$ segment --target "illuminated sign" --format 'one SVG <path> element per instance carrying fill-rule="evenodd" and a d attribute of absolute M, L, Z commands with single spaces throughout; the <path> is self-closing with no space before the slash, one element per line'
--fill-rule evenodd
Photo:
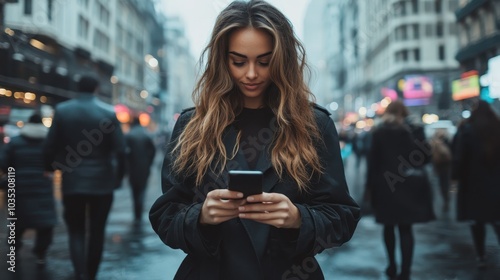
<path fill-rule="evenodd" d="M 464 78 L 459 79 L 452 82 L 452 99 L 456 101 L 470 98 L 479 96 L 480 92 L 479 79 L 478 75 L 471 75 L 473 76 L 468 76 Z"/>

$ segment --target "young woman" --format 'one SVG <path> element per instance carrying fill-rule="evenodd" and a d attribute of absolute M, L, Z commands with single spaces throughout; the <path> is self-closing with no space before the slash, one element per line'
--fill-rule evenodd
<path fill-rule="evenodd" d="M 299 277 L 310 279 L 325 279 L 313 255 L 328 248 L 341 245 L 352 237 L 359 218 L 359 208 L 348 193 L 336 130 L 328 112 L 308 101 L 311 95 L 302 76 L 306 66 L 303 47 L 294 35 L 291 24 L 279 10 L 264 1 L 235 1 L 223 10 L 218 17 L 209 43 L 206 49 L 208 61 L 195 90 L 195 108 L 184 111 L 176 123 L 163 165 L 162 176 L 163 195 L 154 203 L 150 212 L 152 226 L 164 243 L 173 248 L 181 248 L 187 255 L 174 279 L 292 279 Z M 244 198 L 242 193 L 228 190 L 228 171 L 233 169 L 248 170 L 259 170 L 263 172 L 263 193 Z"/>
<path fill-rule="evenodd" d="M 486 231 L 486 224 L 491 223 L 496 233 L 499 243 L 500 243 L 500 192 L 499 184 L 500 178 L 500 120 L 487 102 L 479 101 L 476 107 L 472 112 L 470 118 L 464 121 L 460 127 L 454 139 L 452 174 L 453 179 L 458 181 L 457 210 L 457 219 L 461 221 L 469 221 L 472 237 L 478 260 L 478 268 L 485 268 L 487 264 L 485 247 Z"/>
<path fill-rule="evenodd" d="M 376 222 L 384 225 L 383 236 L 388 258 L 388 266 L 385 272 L 390 279 L 406 280 L 410 279 L 414 245 L 414 240 L 412 226 L 415 223 L 427 222 L 435 218 L 432 203 L 431 187 L 424 165 L 430 162 L 431 150 L 427 143 L 423 127 L 408 122 L 407 118 L 409 114 L 403 102 L 396 100 L 387 107 L 380 124 L 373 129 L 371 147 L 368 158 L 368 169 L 367 188 L 371 196 L 371 204 L 374 210 Z M 396 240 L 395 232 L 398 227 L 401 255 L 401 268 L 398 275 L 398 269 L 395 257 Z"/>

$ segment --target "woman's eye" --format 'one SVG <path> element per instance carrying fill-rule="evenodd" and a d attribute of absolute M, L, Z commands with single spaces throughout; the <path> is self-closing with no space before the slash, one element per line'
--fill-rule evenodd
<path fill-rule="evenodd" d="M 238 67 L 240 67 L 244 65 L 246 63 L 244 62 L 238 62 L 234 61 L 233 64 L 234 65 Z"/>
<path fill-rule="evenodd" d="M 258 63 L 262 66 L 268 66 L 269 64 L 269 62 L 260 62 Z"/>

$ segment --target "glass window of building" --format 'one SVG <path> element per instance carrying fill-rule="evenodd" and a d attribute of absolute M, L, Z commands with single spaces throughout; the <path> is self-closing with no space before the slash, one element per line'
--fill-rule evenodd
<path fill-rule="evenodd" d="M 477 17 L 474 17 L 471 24 L 471 28 L 470 37 L 471 41 L 475 41 L 479 40 L 481 35 L 481 31 L 480 22 Z"/>
<path fill-rule="evenodd" d="M 439 60 L 444 61 L 445 59 L 445 49 L 444 45 L 439 45 L 438 50 L 438 56 Z"/>
<path fill-rule="evenodd" d="M 434 5 L 435 3 L 435 12 L 437 13 L 441 13 L 442 11 L 442 1 L 440 0 L 435 0 Z"/>
<path fill-rule="evenodd" d="M 32 7 L 33 5 L 32 0 L 25 0 L 24 3 L 24 14 L 27 15 L 32 15 Z"/>
<path fill-rule="evenodd" d="M 458 8 L 458 0 L 450 0 L 448 1 L 449 5 L 449 9 L 451 12 L 455 12 Z"/>
<path fill-rule="evenodd" d="M 443 37 L 444 33 L 443 23 L 442 22 L 438 22 L 436 25 L 436 36 L 439 37 Z"/>
<path fill-rule="evenodd" d="M 418 49 L 415 49 L 413 50 L 414 56 L 415 61 L 420 61 L 420 49 L 416 48 Z"/>
<path fill-rule="evenodd" d="M 414 14 L 418 14 L 419 10 L 419 1 L 417 0 L 412 0 L 411 4 L 412 6 L 412 13 Z"/>
<path fill-rule="evenodd" d="M 401 57 L 402 61 L 408 61 L 408 50 L 402 50 L 401 53 Z"/>
<path fill-rule="evenodd" d="M 426 13 L 430 13 L 433 12 L 433 3 L 430 1 L 425 1 L 424 4 L 424 10 Z"/>
<path fill-rule="evenodd" d="M 449 25 L 449 31 L 450 35 L 457 35 L 457 23 L 455 22 L 450 22 Z"/>
<path fill-rule="evenodd" d="M 406 40 L 408 39 L 407 32 L 407 27 L 406 25 L 402 25 L 401 28 L 401 38 L 402 40 Z"/>
<path fill-rule="evenodd" d="M 495 18 L 492 12 L 490 11 L 486 11 L 483 18 L 484 18 L 484 35 L 487 36 L 491 35 L 491 34 L 495 33 Z"/>
<path fill-rule="evenodd" d="M 414 24 L 412 25 L 413 31 L 413 38 L 415 39 L 419 39 L 420 35 L 419 32 L 420 34 L 420 27 L 419 29 L 420 25 L 418 24 Z"/>
<path fill-rule="evenodd" d="M 88 37 L 89 27 L 89 23 L 81 14 L 78 18 L 77 31 L 78 36 L 84 39 L 85 39 Z"/>
<path fill-rule="evenodd" d="M 425 33 L 426 37 L 432 37 L 433 35 L 433 26 L 434 28 L 433 24 L 429 23 L 425 25 Z"/>

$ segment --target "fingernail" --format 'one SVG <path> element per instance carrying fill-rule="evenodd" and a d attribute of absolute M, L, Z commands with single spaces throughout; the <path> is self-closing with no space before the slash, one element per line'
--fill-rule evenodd
<path fill-rule="evenodd" d="M 242 206 L 242 207 L 237 208 L 241 211 L 245 210 L 245 207 Z"/>
<path fill-rule="evenodd" d="M 245 214 L 239 214 L 239 217 L 245 217 Z"/>
<path fill-rule="evenodd" d="M 248 197 L 247 200 L 250 201 L 254 201 L 254 198 L 252 197 Z"/>
<path fill-rule="evenodd" d="M 239 198 L 243 197 L 243 194 L 242 193 L 238 193 L 237 196 L 237 197 L 241 197 Z"/>

